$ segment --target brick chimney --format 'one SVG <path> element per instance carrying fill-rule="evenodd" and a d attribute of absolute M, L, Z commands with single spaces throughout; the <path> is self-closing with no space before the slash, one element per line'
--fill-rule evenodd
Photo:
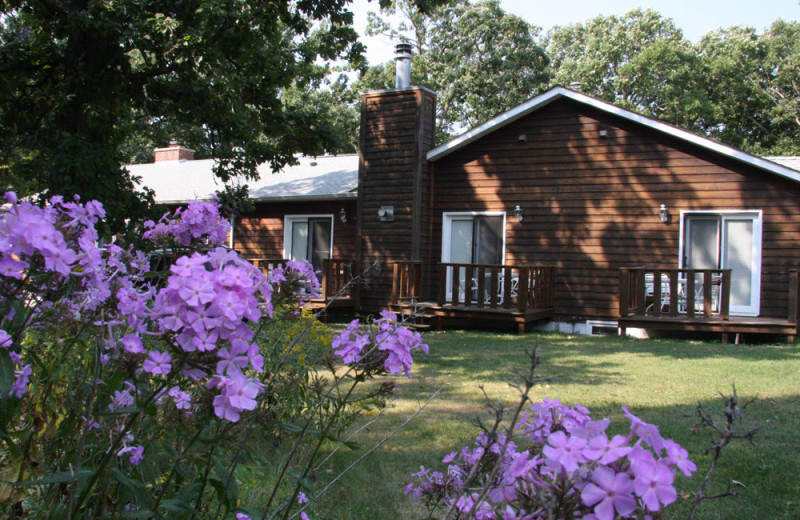
<path fill-rule="evenodd" d="M 156 148 L 154 151 L 154 162 L 169 161 L 181 161 L 185 160 L 189 161 L 194 159 L 195 150 L 187 148 L 178 141 L 173 139 L 166 148 Z"/>
<path fill-rule="evenodd" d="M 387 263 L 402 261 L 421 261 L 429 247 L 431 177 L 426 156 L 427 152 L 434 147 L 436 94 L 427 88 L 409 85 L 411 53 L 410 45 L 400 44 L 397 50 L 397 88 L 366 93 L 361 96 L 361 120 L 359 149 L 358 230 L 359 242 L 356 256 L 363 267 L 377 259 Z M 391 297 L 391 266 L 379 275 L 373 275 L 369 291 L 362 291 L 360 303 L 365 310 L 379 310 L 387 306 Z"/>

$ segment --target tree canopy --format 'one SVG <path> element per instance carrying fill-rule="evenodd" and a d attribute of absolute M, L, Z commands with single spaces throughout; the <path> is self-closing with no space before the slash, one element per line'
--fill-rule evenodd
<path fill-rule="evenodd" d="M 547 85 L 547 56 L 538 42 L 540 28 L 502 10 L 498 0 L 484 0 L 472 4 L 465 0 L 454 0 L 433 10 L 427 15 L 420 12 L 409 0 L 394 0 L 381 13 L 384 17 L 372 12 L 368 30 L 370 34 L 383 34 L 412 43 L 416 49 L 412 70 L 412 81 L 437 92 L 437 140 L 442 141 L 458 131 L 480 123 L 536 94 Z M 383 66 L 369 72 L 363 76 L 358 88 L 385 88 L 393 86 L 394 79 L 392 66 Z M 401 15 L 399 23 L 389 23 L 387 16 Z"/>
<path fill-rule="evenodd" d="M 121 166 L 156 145 L 164 145 L 169 137 L 178 137 L 200 153 L 217 159 L 216 173 L 224 180 L 232 175 L 257 176 L 256 166 L 267 161 L 275 170 L 292 161 L 297 152 L 313 154 L 340 146 L 333 124 L 302 94 L 314 91 L 327 72 L 326 62 L 339 59 L 358 66 L 362 62 L 363 46 L 357 38 L 347 0 L 278 0 L 267 2 L 244 2 L 237 0 L 170 0 L 105 2 L 34 0 L 1 0 L 0 5 L 0 158 L 3 188 L 32 193 L 51 192 L 104 200 L 112 227 L 119 227 L 123 219 L 140 214 L 148 201 L 148 193 L 136 192 L 134 182 Z M 415 0 L 414 5 L 423 11 L 433 8 L 440 0 Z"/>

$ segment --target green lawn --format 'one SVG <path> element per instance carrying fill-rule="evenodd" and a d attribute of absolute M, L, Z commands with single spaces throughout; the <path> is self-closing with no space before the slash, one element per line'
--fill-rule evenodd
<path fill-rule="evenodd" d="M 730 477 L 742 483 L 741 496 L 702 504 L 699 519 L 800 519 L 800 347 L 778 344 L 748 346 L 673 340 L 639 340 L 618 338 L 528 334 L 521 336 L 481 332 L 446 331 L 426 334 L 432 354 L 415 358 L 413 380 L 397 377 L 397 395 L 382 419 L 359 437 L 363 446 L 369 447 L 407 418 L 438 389 L 442 391 L 414 421 L 348 475 L 313 508 L 313 518 L 352 519 L 387 519 L 424 518 L 424 510 L 403 494 L 403 489 L 420 465 L 436 466 L 444 455 L 472 442 L 478 430 L 470 423 L 478 416 L 489 418 L 480 385 L 492 400 L 515 401 L 515 391 L 506 383 L 513 368 L 524 370 L 528 365 L 527 352 L 539 345 L 542 362 L 537 374 L 552 376 L 552 381 L 534 388 L 532 399 L 557 398 L 566 403 L 578 402 L 590 408 L 594 418 L 609 417 L 616 432 L 626 432 L 629 424 L 619 409 L 624 404 L 644 420 L 659 425 L 663 436 L 672 438 L 688 449 L 700 470 L 694 478 L 677 477 L 679 492 L 696 490 L 710 459 L 703 452 L 708 443 L 704 433 L 691 433 L 696 420 L 695 403 L 715 412 L 722 407 L 718 392 L 729 393 L 734 382 L 742 402 L 755 399 L 746 411 L 744 427 L 761 425 L 754 448 L 744 443 L 728 448 L 716 475 L 717 491 Z M 324 473 L 335 474 L 349 464 L 360 452 L 347 451 L 338 453 Z M 669 518 L 686 518 L 688 511 L 687 500 L 671 508 Z M 328 476 L 319 475 L 320 487 Z"/>

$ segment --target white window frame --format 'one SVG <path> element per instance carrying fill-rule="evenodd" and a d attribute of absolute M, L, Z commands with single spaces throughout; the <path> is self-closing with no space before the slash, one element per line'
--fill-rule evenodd
<path fill-rule="evenodd" d="M 502 257 L 502 264 L 505 264 L 506 248 L 506 239 L 507 213 L 504 211 L 476 211 L 471 212 L 443 212 L 442 227 L 441 263 L 450 263 L 450 245 L 452 237 L 452 222 L 460 217 L 491 216 L 503 216 Z"/>
<path fill-rule="evenodd" d="M 709 215 L 707 216 L 732 217 L 745 217 L 753 220 L 753 246 L 751 259 L 753 267 L 751 275 L 751 305 L 746 308 L 730 309 L 730 315 L 755 316 L 760 315 L 762 260 L 762 244 L 763 210 L 741 210 L 729 209 L 727 210 L 681 210 L 680 217 L 678 264 L 680 268 L 684 268 L 686 223 L 686 217 Z M 720 245 L 724 243 L 724 226 L 721 224 L 717 247 L 721 257 L 720 261 L 723 266 L 727 264 L 724 257 L 725 248 Z"/>
<path fill-rule="evenodd" d="M 334 216 L 331 214 L 307 214 L 303 215 L 284 215 L 284 222 L 283 259 L 291 259 L 292 243 L 292 224 L 295 222 L 306 222 L 310 219 L 319 218 L 329 218 L 331 222 L 331 234 L 329 248 L 329 257 L 333 258 L 334 230 Z"/>

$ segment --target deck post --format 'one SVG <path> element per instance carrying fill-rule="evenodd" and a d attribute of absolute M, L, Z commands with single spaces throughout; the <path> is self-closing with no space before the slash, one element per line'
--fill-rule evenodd
<path fill-rule="evenodd" d="M 721 285 L 719 289 L 720 307 L 720 317 L 724 320 L 729 320 L 730 298 L 731 269 L 725 269 L 722 273 Z"/>
<path fill-rule="evenodd" d="M 439 306 L 443 306 L 445 304 L 447 279 L 446 280 L 447 266 L 444 264 L 439 264 L 439 291 L 437 303 Z"/>
<path fill-rule="evenodd" d="M 399 294 L 398 294 L 401 289 L 400 279 L 399 275 L 400 271 L 400 266 L 398 263 L 394 263 L 393 265 L 392 282 L 392 295 L 391 300 L 393 305 L 397 304 L 399 300 Z"/>
<path fill-rule="evenodd" d="M 529 283 L 529 276 L 530 270 L 526 267 L 522 267 L 519 272 L 518 295 L 518 308 L 520 312 L 526 312 L 528 307 Z M 506 282 L 505 285 L 508 292 L 510 283 Z M 522 332 L 524 333 L 524 321 L 521 325 Z M 510 282 L 511 278 L 510 277 L 506 279 Z"/>
<path fill-rule="evenodd" d="M 321 286 L 322 292 L 322 300 L 327 302 L 329 289 L 328 286 L 329 276 L 329 272 L 331 269 L 331 259 L 323 259 Z"/>

